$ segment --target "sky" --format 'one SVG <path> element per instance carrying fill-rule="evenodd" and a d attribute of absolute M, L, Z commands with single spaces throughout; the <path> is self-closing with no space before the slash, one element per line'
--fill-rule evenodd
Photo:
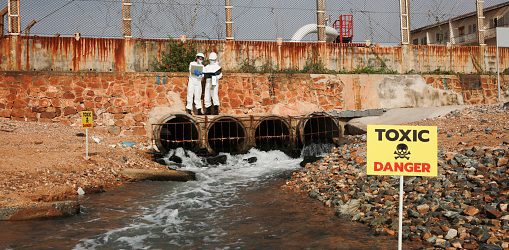
<path fill-rule="evenodd" d="M 224 0 L 132 0 L 133 37 L 156 38 L 178 37 L 183 34 L 196 39 L 225 39 Z M 42 35 L 71 35 L 79 31 L 82 36 L 101 37 L 121 37 L 121 0 L 21 0 L 22 31 L 31 20 L 39 22 L 31 29 L 31 34 Z M 295 31 L 304 25 L 316 22 L 316 0 L 232 0 L 233 7 L 234 35 L 236 40 L 274 40 L 279 37 L 289 40 Z M 331 24 L 341 14 L 354 14 L 354 41 L 371 40 L 376 43 L 398 43 L 400 35 L 399 26 L 399 0 L 326 0 L 327 12 Z M 417 28 L 469 12 L 475 11 L 475 0 L 411 0 L 411 27 Z M 489 6 L 508 1 L 498 0 L 486 0 L 484 5 Z M 315 40 L 317 35 L 309 35 L 305 40 Z"/>

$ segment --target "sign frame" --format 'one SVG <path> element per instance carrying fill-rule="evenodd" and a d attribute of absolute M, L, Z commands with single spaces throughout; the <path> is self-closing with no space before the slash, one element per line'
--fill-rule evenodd
<path fill-rule="evenodd" d="M 432 177 L 438 175 L 438 128 L 435 126 L 412 126 L 390 125 L 368 125 L 367 132 L 367 156 L 366 171 L 367 175 L 399 175 L 399 202 L 398 215 L 399 219 L 398 224 L 398 250 L 402 250 L 403 213 L 404 191 L 404 176 L 411 176 Z M 373 148 L 369 147 L 380 146 L 385 149 L 387 145 L 377 145 L 385 138 L 388 142 L 385 144 L 397 144 L 394 153 L 394 161 L 400 158 L 402 162 L 407 161 L 405 167 L 401 166 L 402 171 L 398 174 L 393 171 L 392 167 L 388 167 L 392 173 L 375 173 L 375 161 L 373 161 Z M 401 142 L 409 141 L 410 145 L 413 146 L 418 143 L 430 143 L 429 147 L 434 155 L 431 157 L 435 158 L 428 162 L 430 165 L 429 174 L 412 174 L 404 173 L 403 170 L 407 171 L 406 165 L 412 155 L 407 144 Z M 416 170 L 416 164 L 413 164 L 412 171 Z M 417 155 L 419 160 L 423 159 L 421 155 Z M 378 142 L 373 144 L 373 139 Z M 388 160 L 382 155 L 383 160 Z M 372 166 L 374 171 L 369 171 Z M 395 148 L 390 148 L 390 152 Z M 379 157 L 379 153 L 375 156 Z M 427 130 L 427 137 L 425 136 Z M 386 161 L 386 168 L 388 162 Z M 406 145 L 402 147 L 400 145 Z"/>

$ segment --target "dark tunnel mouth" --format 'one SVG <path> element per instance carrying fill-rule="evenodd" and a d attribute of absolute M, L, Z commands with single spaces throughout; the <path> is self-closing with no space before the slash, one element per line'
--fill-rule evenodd
<path fill-rule="evenodd" d="M 332 117 L 324 115 L 320 115 L 318 116 L 313 116 L 307 119 L 304 124 L 301 137 L 303 145 L 317 144 L 321 144 L 334 143 L 334 139 L 340 138 L 340 129 L 338 125 Z"/>
<path fill-rule="evenodd" d="M 161 125 L 159 136 L 159 142 L 161 147 L 160 151 L 167 152 L 172 149 L 183 148 L 189 150 L 197 150 L 199 147 L 199 132 L 198 128 L 193 120 L 186 116 L 178 115 L 174 117 L 169 119 Z"/>
<path fill-rule="evenodd" d="M 246 141 L 246 131 L 243 125 L 237 120 L 233 118 L 227 117 L 229 118 L 221 118 L 215 121 L 213 121 L 208 130 L 207 137 L 207 141 L 210 148 L 216 153 L 224 152 L 236 154 L 236 153 L 240 153 L 244 150 Z"/>
<path fill-rule="evenodd" d="M 258 125 L 255 131 L 255 138 L 256 148 L 263 151 L 280 150 L 288 149 L 292 146 L 291 142 L 289 125 L 283 120 L 279 118 L 274 117 L 262 120 Z"/>

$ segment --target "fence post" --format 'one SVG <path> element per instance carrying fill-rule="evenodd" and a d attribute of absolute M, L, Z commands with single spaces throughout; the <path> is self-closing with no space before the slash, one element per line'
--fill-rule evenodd
<path fill-rule="evenodd" d="M 410 15 L 409 13 L 410 9 L 409 4 L 409 0 L 400 0 L 400 14 L 401 34 L 401 43 L 402 45 L 406 45 L 410 44 Z"/>
<path fill-rule="evenodd" d="M 409 0 L 400 0 L 400 21 L 401 43 L 401 53 L 402 53 L 400 65 L 400 73 L 405 73 L 410 71 L 413 69 L 412 50 L 410 43 L 410 11 Z"/>
<path fill-rule="evenodd" d="M 131 38 L 132 36 L 132 28 L 131 24 L 132 20 L 131 15 L 131 7 L 132 5 L 131 0 L 122 0 L 122 7 L 123 27 L 123 34 L 124 38 Z"/>
<path fill-rule="evenodd" d="M 225 0 L 225 6 L 226 22 L 225 20 L 226 28 L 226 40 L 234 40 L 233 31 L 232 9 L 231 1 L 232 0 Z"/>
<path fill-rule="evenodd" d="M 477 18 L 478 39 L 478 42 L 480 46 L 486 45 L 485 42 L 485 28 L 484 19 L 485 19 L 483 11 L 484 5 L 484 0 L 476 0 Z"/>
<path fill-rule="evenodd" d="M 8 31 L 10 35 L 20 35 L 20 4 L 19 6 L 20 0 L 8 0 Z"/>
<path fill-rule="evenodd" d="M 317 16 L 318 42 L 326 42 L 325 19 L 325 4 L 326 6 L 325 0 L 317 0 L 316 4 L 317 12 Z"/>

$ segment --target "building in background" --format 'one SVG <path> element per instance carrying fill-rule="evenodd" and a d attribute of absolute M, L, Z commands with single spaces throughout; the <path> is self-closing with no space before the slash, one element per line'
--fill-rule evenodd
<path fill-rule="evenodd" d="M 450 19 L 450 20 L 419 28 L 411 31 L 411 40 L 414 45 L 442 44 L 469 45 L 478 45 L 477 34 L 478 30 L 477 23 L 477 12 L 472 12 L 456 17 Z M 484 9 L 484 13 L 485 19 L 484 23 L 485 35 L 485 43 L 488 45 L 495 45 L 496 41 L 496 36 L 495 27 L 509 27 L 509 2 L 499 4 Z"/>

